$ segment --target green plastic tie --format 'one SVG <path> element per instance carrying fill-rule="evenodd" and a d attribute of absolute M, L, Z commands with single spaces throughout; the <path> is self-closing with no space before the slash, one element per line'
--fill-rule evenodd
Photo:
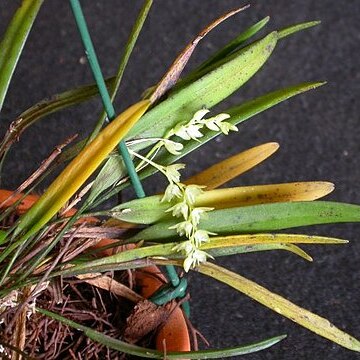
<path fill-rule="evenodd" d="M 116 116 L 114 107 L 111 100 L 98 60 L 90 35 L 82 9 L 79 0 L 70 0 L 70 3 L 85 50 L 86 55 L 96 83 L 109 121 L 112 121 Z M 174 266 L 170 265 L 166 267 L 167 277 L 169 281 L 168 289 L 161 289 L 150 299 L 156 304 L 161 305 L 176 298 L 180 298 L 185 296 L 187 285 L 187 281 L 184 277 L 180 280 Z M 137 197 L 143 199 L 146 195 L 144 191 L 140 180 L 137 174 L 128 150 L 124 141 L 119 142 L 118 149 L 122 156 L 126 167 Z M 188 317 L 190 313 L 189 306 L 189 302 L 184 302 L 182 305 L 184 312 Z"/>
<path fill-rule="evenodd" d="M 183 277 L 179 282 L 178 286 L 174 287 L 171 282 L 165 284 L 161 287 L 152 295 L 151 300 L 153 302 L 158 305 L 162 305 L 176 298 L 183 298 L 186 294 L 187 285 L 187 281 L 185 277 Z"/>

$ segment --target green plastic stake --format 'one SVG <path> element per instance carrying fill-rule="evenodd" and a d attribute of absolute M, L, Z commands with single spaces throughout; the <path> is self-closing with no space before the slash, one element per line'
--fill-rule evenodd
<path fill-rule="evenodd" d="M 104 79 L 97 57 L 79 0 L 70 0 L 70 3 L 76 22 L 85 50 L 95 81 L 98 87 L 101 98 L 109 121 L 113 120 L 116 116 L 114 107 L 105 83 Z M 172 291 L 157 296 L 154 302 L 159 305 L 168 302 L 175 298 L 184 296 L 186 291 L 187 283 L 186 279 L 180 280 L 174 266 L 166 266 L 167 276 L 173 288 Z M 139 178 L 136 172 L 135 168 L 124 141 L 119 144 L 118 149 L 122 156 L 137 197 L 142 199 L 146 196 Z M 183 308 L 186 314 L 189 315 L 189 304 L 185 301 Z"/>
<path fill-rule="evenodd" d="M 104 106 L 104 108 L 107 114 L 109 121 L 113 120 L 116 116 L 114 107 L 111 101 L 105 82 L 97 57 L 87 26 L 86 22 L 79 0 L 70 0 L 71 7 L 78 27 L 88 60 Z M 131 180 L 138 198 L 146 197 L 144 191 L 136 172 L 127 148 L 126 147 L 124 142 L 119 143 L 119 150 L 123 158 Z"/>

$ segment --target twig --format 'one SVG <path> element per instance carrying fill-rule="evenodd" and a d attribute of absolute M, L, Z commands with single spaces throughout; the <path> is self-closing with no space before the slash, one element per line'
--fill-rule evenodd
<path fill-rule="evenodd" d="M 76 195 L 72 202 L 69 203 L 67 207 L 60 211 L 59 216 L 60 217 L 64 216 L 68 212 L 78 203 L 79 203 L 89 190 L 91 189 L 93 182 L 91 182 L 88 184 L 82 189 L 78 195 Z"/>
<path fill-rule="evenodd" d="M 28 187 L 46 171 L 53 162 L 61 153 L 63 148 L 72 142 L 79 134 L 76 134 L 65 140 L 65 142 L 55 147 L 55 148 L 47 158 L 43 160 L 38 169 L 35 170 L 17 189 L 6 199 L 0 204 L 0 208 L 4 207 L 6 203 L 7 203 L 13 198 L 22 192 Z"/>

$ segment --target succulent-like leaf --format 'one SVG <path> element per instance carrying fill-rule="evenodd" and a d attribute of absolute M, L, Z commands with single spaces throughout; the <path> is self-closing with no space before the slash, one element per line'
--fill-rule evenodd
<path fill-rule="evenodd" d="M 97 271 L 107 271 L 114 270 L 114 266 L 125 264 L 144 259 L 159 257 L 164 257 L 174 259 L 179 258 L 184 259 L 184 254 L 177 252 L 174 248 L 180 243 L 176 242 L 140 247 L 120 252 L 113 255 L 85 262 L 81 264 L 77 264 L 55 273 L 51 276 L 70 276 Z M 235 236 L 228 238 L 217 237 L 201 245 L 200 249 L 205 251 L 215 257 L 222 256 L 226 256 L 236 254 L 274 250 L 284 250 L 292 252 L 304 258 L 309 261 L 312 261 L 312 258 L 300 248 L 292 244 L 289 238 L 287 242 L 285 237 L 281 243 L 282 237 L 277 241 L 266 241 L 265 237 L 263 243 L 253 240 L 240 239 Z M 329 241 L 335 241 L 338 239 L 331 239 L 323 238 Z"/>
<path fill-rule="evenodd" d="M 294 243 L 313 244 L 341 244 L 348 243 L 348 241 L 340 239 L 316 236 L 312 236 L 295 234 L 257 234 L 255 235 L 240 235 L 220 236 L 212 237 L 209 242 L 202 244 L 201 249 L 204 250 L 214 257 L 232 255 L 242 253 L 271 250 L 285 250 L 290 251 L 310 261 L 313 259 L 305 253 L 304 253 L 302 249 L 293 246 Z"/>
<path fill-rule="evenodd" d="M 360 206 L 351 204 L 333 202 L 318 201 L 314 202 L 295 202 L 267 204 L 216 210 L 207 213 L 207 218 L 202 219 L 199 226 L 202 229 L 220 234 L 225 234 L 258 233 L 311 225 L 352 222 L 360 222 Z M 158 240 L 176 237 L 176 231 L 168 228 L 176 223 L 176 221 L 171 220 L 155 224 L 150 227 L 143 230 L 129 240 L 131 241 L 148 240 Z"/>
<path fill-rule="evenodd" d="M 260 145 L 244 151 L 238 154 L 228 158 L 191 177 L 184 182 L 186 184 L 206 185 L 206 190 L 211 190 L 216 188 L 244 173 L 257 165 L 266 159 L 279 149 L 279 144 L 273 142 Z"/>
<path fill-rule="evenodd" d="M 254 252 L 273 250 L 285 250 L 290 251 L 308 260 L 312 259 L 298 247 L 288 246 L 296 243 L 309 244 L 343 244 L 349 242 L 346 240 L 317 236 L 313 236 L 294 234 L 258 234 L 254 235 L 245 235 L 219 236 L 211 238 L 209 242 L 203 243 L 200 248 L 215 257 Z M 150 263 L 141 263 L 142 259 L 158 257 L 177 258 L 183 258 L 182 254 L 173 249 L 179 243 L 167 243 L 130 249 L 125 251 L 119 252 L 113 255 L 81 263 L 77 263 L 70 267 L 53 273 L 50 277 L 59 276 L 72 276 L 92 272 L 114 271 L 116 269 L 124 269 L 145 266 Z"/>
<path fill-rule="evenodd" d="M 230 95 L 252 77 L 262 66 L 270 56 L 277 42 L 277 33 L 273 32 L 261 40 L 231 55 L 227 61 L 205 75 L 198 80 L 179 90 L 171 93 L 168 98 L 160 103 L 148 112 L 130 132 L 128 138 L 140 136 L 144 138 L 151 137 L 161 137 L 169 130 L 182 121 L 191 119 L 194 113 L 203 107 L 211 108 L 218 103 Z"/>
<path fill-rule="evenodd" d="M 0 112 L 12 77 L 26 41 L 35 19 L 44 0 L 23 0 L 21 5 L 15 13 L 0 44 Z"/>
<path fill-rule="evenodd" d="M 270 244 L 265 244 L 243 245 L 233 246 L 212 248 L 206 249 L 208 248 L 202 246 L 201 249 L 206 251 L 209 255 L 215 257 L 226 256 L 240 254 L 248 253 L 265 251 L 282 250 L 291 252 L 308 261 L 312 262 L 313 258 L 307 253 L 299 247 L 295 245 L 291 244 L 281 243 L 274 243 Z"/>
<path fill-rule="evenodd" d="M 198 197 L 196 204 L 198 206 L 209 206 L 214 207 L 217 209 L 222 209 L 240 206 L 246 206 L 259 204 L 283 202 L 304 201 L 312 201 L 323 197 L 333 191 L 334 187 L 333 183 L 317 181 L 318 182 L 301 182 L 277 184 L 263 185 L 249 186 L 229 188 L 206 191 Z"/>
<path fill-rule="evenodd" d="M 271 203 L 297 201 L 311 201 L 322 197 L 331 192 L 334 188 L 333 184 L 328 182 L 299 182 L 297 183 L 291 183 L 251 186 L 220 189 L 205 191 L 196 198 L 195 202 L 195 206 L 200 207 L 211 207 L 217 209 L 231 208 L 235 207 Z M 163 195 L 156 195 L 120 204 L 107 213 L 116 219 L 132 223 L 149 224 L 157 222 L 166 218 L 171 218 L 170 214 L 166 212 L 170 205 L 161 201 Z"/>
<path fill-rule="evenodd" d="M 203 244 L 202 248 L 205 249 L 212 248 L 210 249 L 225 247 L 232 247 L 240 245 L 268 244 L 277 243 L 286 243 L 317 244 L 341 244 L 348 243 L 348 241 L 340 239 L 328 237 L 306 235 L 296 234 L 282 234 L 277 233 L 275 234 L 252 234 L 240 235 L 218 236 L 212 237 L 209 242 Z"/>
<path fill-rule="evenodd" d="M 254 282 L 235 273 L 214 264 L 207 263 L 200 266 L 199 270 L 200 272 L 226 284 L 245 294 L 268 308 L 310 330 L 321 336 L 334 342 L 348 349 L 355 351 L 360 352 L 360 341 L 339 329 L 332 324 L 326 319 L 315 314 L 303 308 L 272 292 Z"/>
<path fill-rule="evenodd" d="M 231 114 L 231 118 L 227 121 L 234 125 L 237 125 L 274 106 L 292 97 L 326 84 L 323 82 L 311 82 L 309 83 L 304 83 L 278 90 L 264 95 L 226 110 L 223 112 Z M 184 147 L 180 155 L 173 155 L 161 149 L 156 159 L 157 162 L 166 165 L 170 164 L 176 161 L 195 150 L 218 135 L 219 134 L 207 129 L 202 130 L 204 136 L 196 140 L 199 141 L 181 141 Z M 152 167 L 148 167 L 141 172 L 141 178 L 145 178 L 150 175 L 158 171 Z"/>

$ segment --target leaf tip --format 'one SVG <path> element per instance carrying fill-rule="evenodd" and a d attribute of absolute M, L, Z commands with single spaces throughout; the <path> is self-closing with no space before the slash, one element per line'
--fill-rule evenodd
<path fill-rule="evenodd" d="M 280 144 L 276 142 L 269 142 L 268 144 L 269 148 L 273 149 L 273 152 L 275 152 L 280 148 Z"/>
<path fill-rule="evenodd" d="M 319 81 L 321 82 L 317 82 L 313 84 L 314 88 L 316 88 L 327 84 L 327 81 Z"/>

